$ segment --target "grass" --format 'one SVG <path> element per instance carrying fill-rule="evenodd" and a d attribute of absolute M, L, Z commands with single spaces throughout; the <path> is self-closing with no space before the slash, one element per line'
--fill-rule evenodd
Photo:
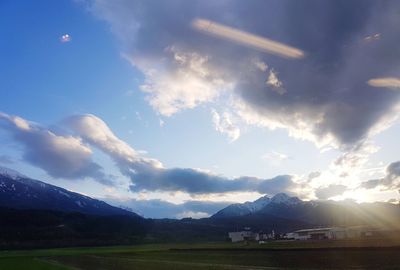
<path fill-rule="evenodd" d="M 72 268 L 65 266 L 62 265 L 57 262 L 44 261 L 34 257 L 10 257 L 6 258 L 1 258 L 0 261 L 0 269 L 8 270 L 17 270 L 21 269 L 34 270 L 68 270 L 72 269 Z"/>
<path fill-rule="evenodd" d="M 100 269 L 105 270 L 150 269 L 154 270 L 163 269 L 172 269 L 176 270 L 185 269 L 195 270 L 212 269 L 343 269 L 397 269 L 400 264 L 400 248 L 378 248 L 382 246 L 400 246 L 400 242 L 365 241 L 330 241 L 308 242 L 272 242 L 264 245 L 252 244 L 248 245 L 227 243 L 183 244 L 169 244 L 109 247 L 51 249 L 21 251 L 0 251 L 0 270 L 17 270 L 21 269 L 60 270 L 74 269 L 89 270 Z M 355 248 L 349 249 L 340 247 L 372 247 L 376 248 L 364 249 Z"/>

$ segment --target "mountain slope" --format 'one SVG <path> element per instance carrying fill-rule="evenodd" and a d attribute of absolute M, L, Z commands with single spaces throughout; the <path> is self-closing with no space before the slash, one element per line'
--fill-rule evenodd
<path fill-rule="evenodd" d="M 41 209 L 54 210 L 68 212 L 77 212 L 94 215 L 124 215 L 135 216 L 136 214 L 110 205 L 102 201 L 91 198 L 78 193 L 72 192 L 65 189 L 23 176 L 17 172 L 6 168 L 0 168 L 0 207 L 3 207 L 19 209 Z"/>

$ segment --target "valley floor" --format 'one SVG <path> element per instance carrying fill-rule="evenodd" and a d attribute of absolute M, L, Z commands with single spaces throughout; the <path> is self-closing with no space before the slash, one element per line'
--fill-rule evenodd
<path fill-rule="evenodd" d="M 226 269 L 357 269 L 397 269 L 400 264 L 400 241 L 388 242 L 373 240 L 361 240 L 363 241 L 293 242 L 272 242 L 264 245 L 252 244 L 248 245 L 227 243 L 193 244 L 179 244 L 147 245 L 119 247 L 73 248 L 21 251 L 0 251 L 0 269 L 5 270 L 70 270 L 74 269 L 89 270 L 99 269 L 108 270 L 148 269 L 153 270 L 170 269 L 179 270 L 188 269 L 192 270 L 211 269 L 219 270 Z"/>

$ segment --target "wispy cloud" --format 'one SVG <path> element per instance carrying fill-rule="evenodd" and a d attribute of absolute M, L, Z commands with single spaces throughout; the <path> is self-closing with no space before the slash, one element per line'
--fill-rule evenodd
<path fill-rule="evenodd" d="M 260 157 L 272 165 L 279 165 L 283 162 L 290 159 L 291 158 L 287 155 L 276 151 L 273 151 L 266 153 Z"/>
<path fill-rule="evenodd" d="M 335 184 L 333 184 L 328 186 L 319 188 L 315 191 L 315 193 L 318 199 L 320 199 L 325 200 L 336 196 L 341 195 L 348 189 L 345 185 Z"/>
<path fill-rule="evenodd" d="M 285 88 L 283 86 L 283 82 L 278 79 L 277 74 L 272 68 L 269 72 L 268 78 L 267 79 L 266 84 L 272 87 L 273 91 L 281 95 L 285 94 L 287 92 Z"/>
<path fill-rule="evenodd" d="M 230 141 L 232 142 L 236 140 L 240 137 L 240 129 L 233 122 L 232 115 L 227 112 L 225 112 L 221 115 L 215 110 L 214 109 L 210 112 L 212 113 L 212 117 L 215 129 L 219 132 L 225 134 L 229 137 Z"/>

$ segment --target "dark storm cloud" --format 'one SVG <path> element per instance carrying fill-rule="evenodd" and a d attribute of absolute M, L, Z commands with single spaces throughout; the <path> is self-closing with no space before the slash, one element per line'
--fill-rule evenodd
<path fill-rule="evenodd" d="M 149 170 L 145 172 L 136 171 L 130 175 L 133 183 L 131 187 L 132 191 L 150 190 L 171 191 L 181 191 L 193 194 L 220 193 L 235 192 L 244 192 L 248 191 L 257 192 L 264 194 L 275 194 L 281 192 L 288 192 L 296 186 L 291 176 L 285 175 L 280 176 L 270 179 L 261 179 L 253 177 L 242 177 L 233 179 L 229 179 L 222 176 L 215 175 L 205 172 L 192 169 L 187 169 L 175 168 L 173 169 L 159 169 Z"/>
<path fill-rule="evenodd" d="M 60 135 L 50 130 L 16 116 L 11 116 L 0 112 L 0 127 L 11 133 L 15 141 L 19 143 L 23 146 L 23 157 L 25 161 L 46 171 L 51 176 L 56 178 L 73 179 L 79 179 L 89 177 L 94 179 L 104 184 L 112 185 L 111 179 L 104 174 L 101 166 L 91 160 L 92 153 L 91 149 L 84 145 L 79 137 L 75 137 L 68 135 Z"/>
<path fill-rule="evenodd" d="M 386 169 L 386 173 L 384 177 L 382 178 L 369 180 L 362 183 L 360 187 L 368 189 L 372 189 L 378 187 L 379 187 L 385 190 L 399 190 L 400 193 L 400 161 L 398 161 L 390 164 Z"/>
<path fill-rule="evenodd" d="M 100 17 L 109 22 L 114 33 L 120 38 L 124 51 L 133 64 L 147 76 L 149 99 L 153 107 L 163 113 L 159 106 L 162 102 L 170 102 L 172 106 L 182 103 L 182 95 L 171 93 L 166 101 L 161 93 L 170 90 L 166 87 L 157 87 L 157 78 L 148 78 L 148 71 L 155 67 L 168 73 L 163 75 L 168 76 L 180 68 L 175 54 L 169 54 L 167 48 L 173 46 L 176 51 L 195 53 L 204 57 L 203 68 L 211 71 L 207 78 L 223 80 L 234 84 L 234 94 L 242 116 L 250 123 L 273 127 L 287 128 L 293 136 L 302 136 L 315 141 L 333 143 L 346 148 L 365 139 L 386 120 L 399 114 L 395 107 L 399 102 L 400 94 L 394 91 L 380 91 L 366 83 L 371 78 L 400 75 L 400 32 L 397 27 L 400 23 L 400 1 L 317 1 L 186 1 L 130 1 L 126 0 L 106 1 L 93 1 L 92 10 Z M 271 39 L 300 49 L 305 52 L 305 59 L 290 60 L 253 50 L 228 41 L 205 35 L 192 29 L 191 24 L 194 18 L 202 18 Z M 276 72 L 285 90 L 277 93 L 273 87 L 265 83 L 271 68 Z M 251 68 L 254 58 L 268 65 L 269 71 L 261 72 Z M 178 109 L 190 108 L 199 103 L 214 100 L 216 95 L 211 95 Z M 168 114 L 177 112 L 169 110 Z"/>
<path fill-rule="evenodd" d="M 348 188 L 344 185 L 339 185 L 333 184 L 326 187 L 320 188 L 318 188 L 315 192 L 316 197 L 319 199 L 325 200 L 335 196 L 343 194 L 347 189 Z"/>

